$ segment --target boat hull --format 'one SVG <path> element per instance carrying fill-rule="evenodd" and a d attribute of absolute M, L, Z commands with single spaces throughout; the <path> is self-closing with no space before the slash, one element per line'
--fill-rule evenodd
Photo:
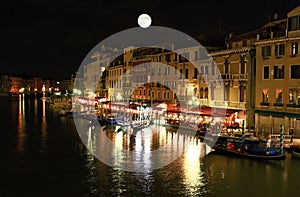
<path fill-rule="evenodd" d="M 253 159 L 268 160 L 283 160 L 287 157 L 286 156 L 285 154 L 273 155 L 259 155 L 251 154 L 243 152 L 241 152 L 234 150 L 230 150 L 225 147 L 219 146 L 221 145 L 217 145 L 213 147 L 215 153 L 219 154 L 232 156 L 239 157 L 249 158 Z"/>
<path fill-rule="evenodd" d="M 294 150 L 292 150 L 291 153 L 291 157 L 294 158 L 300 159 L 300 152 L 298 152 Z"/>

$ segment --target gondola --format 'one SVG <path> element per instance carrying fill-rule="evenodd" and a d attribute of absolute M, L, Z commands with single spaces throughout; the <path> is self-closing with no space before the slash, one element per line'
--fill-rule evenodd
<path fill-rule="evenodd" d="M 286 158 L 286 154 L 285 153 L 281 153 L 276 150 L 272 150 L 266 149 L 264 150 L 266 151 L 255 154 L 255 152 L 251 152 L 251 153 L 247 151 L 247 148 L 236 148 L 228 147 L 218 144 L 216 144 L 213 148 L 214 152 L 219 154 L 232 156 L 249 158 L 253 159 L 272 160 L 283 160 Z"/>

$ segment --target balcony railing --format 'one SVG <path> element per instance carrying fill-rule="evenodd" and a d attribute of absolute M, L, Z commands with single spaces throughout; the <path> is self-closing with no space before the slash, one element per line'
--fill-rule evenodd
<path fill-rule="evenodd" d="M 200 107 L 202 105 L 206 105 L 207 107 L 208 103 L 208 99 L 200 99 L 198 100 L 199 102 Z"/>
<path fill-rule="evenodd" d="M 234 79 L 241 80 L 246 80 L 248 75 L 246 74 L 232 74 L 232 78 Z"/>
<path fill-rule="evenodd" d="M 217 100 L 212 100 L 211 102 L 211 106 L 220 107 L 229 107 L 241 109 L 245 109 L 246 105 L 246 103 L 244 102 L 229 101 Z"/>

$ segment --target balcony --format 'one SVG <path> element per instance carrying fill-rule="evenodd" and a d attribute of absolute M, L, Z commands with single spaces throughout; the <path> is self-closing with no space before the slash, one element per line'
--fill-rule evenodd
<path fill-rule="evenodd" d="M 245 74 L 232 74 L 232 78 L 236 80 L 247 80 L 248 77 L 247 76 L 249 75 Z"/>
<path fill-rule="evenodd" d="M 228 107 L 240 109 L 245 109 L 246 105 L 246 103 L 244 102 L 230 101 L 216 100 L 212 100 L 211 102 L 211 106 L 218 107 Z"/>
<path fill-rule="evenodd" d="M 200 107 L 202 105 L 206 105 L 207 107 L 208 103 L 208 99 L 198 99 Z"/>
<path fill-rule="evenodd" d="M 219 76 L 219 80 L 221 80 L 221 79 L 226 81 L 227 80 L 232 80 L 233 79 L 232 74 L 221 74 L 223 75 Z"/>
<path fill-rule="evenodd" d="M 203 75 L 201 76 L 202 80 L 207 81 L 215 81 L 216 80 L 216 76 L 214 75 Z"/>

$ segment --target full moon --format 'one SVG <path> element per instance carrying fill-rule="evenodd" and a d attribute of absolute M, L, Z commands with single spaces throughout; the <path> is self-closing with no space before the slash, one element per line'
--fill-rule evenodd
<path fill-rule="evenodd" d="M 145 28 L 149 27 L 150 26 L 152 21 L 150 16 L 147 14 L 141 14 L 138 18 L 138 23 L 140 27 Z"/>

